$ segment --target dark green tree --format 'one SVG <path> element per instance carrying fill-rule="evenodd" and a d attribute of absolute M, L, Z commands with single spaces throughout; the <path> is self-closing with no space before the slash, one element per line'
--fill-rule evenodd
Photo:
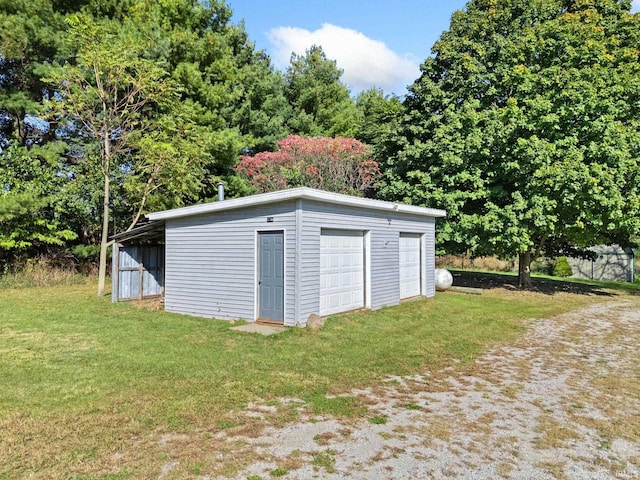
<path fill-rule="evenodd" d="M 11 145 L 0 157 L 0 260 L 5 264 L 23 255 L 34 255 L 52 245 L 63 245 L 68 241 L 76 238 L 77 234 L 68 227 L 74 216 L 81 216 L 82 212 L 77 210 L 74 188 L 70 179 L 57 175 L 61 169 L 59 152 L 53 151 L 51 145 L 45 147 L 35 146 L 28 150 L 18 145 Z"/>
<path fill-rule="evenodd" d="M 350 97 L 349 89 L 340 82 L 342 71 L 337 66 L 336 62 L 327 58 L 321 47 L 313 46 L 303 55 L 293 54 L 285 75 L 285 90 L 286 96 L 293 109 L 293 115 L 287 124 L 293 133 L 312 136 L 336 136 L 351 137 L 357 133 L 358 125 L 357 113 L 354 101 Z"/>
<path fill-rule="evenodd" d="M 452 17 L 450 29 L 443 34 L 422 66 L 422 77 L 414 83 L 405 102 L 406 112 L 387 156 L 384 196 L 447 209 L 448 220 L 440 224 L 437 242 L 449 252 L 469 251 L 475 255 L 519 256 L 520 285 L 530 286 L 530 263 L 536 256 L 576 253 L 593 244 L 617 242 L 625 246 L 640 227 L 640 15 L 631 15 L 629 0 L 472 0 Z"/>
<path fill-rule="evenodd" d="M 376 157 L 382 157 L 387 148 L 386 143 L 393 140 L 392 133 L 396 131 L 402 116 L 403 106 L 400 98 L 395 96 L 386 96 L 381 89 L 373 88 L 362 92 L 356 97 L 356 105 L 358 117 L 358 128 L 355 137 L 359 140 L 371 146 Z"/>
<path fill-rule="evenodd" d="M 233 100 L 224 111 L 230 126 L 237 129 L 241 135 L 242 153 L 251 152 L 273 151 L 276 147 L 276 143 L 288 134 L 287 122 L 292 114 L 292 108 L 284 94 L 284 77 L 274 69 L 268 56 L 264 51 L 257 51 L 248 38 L 243 25 L 229 27 L 228 38 L 232 47 L 232 57 L 237 66 L 231 85 L 230 91 L 234 92 Z"/>
<path fill-rule="evenodd" d="M 214 195 L 217 190 L 216 183 L 225 178 L 232 187 L 237 184 L 233 168 L 241 152 L 274 150 L 276 142 L 289 132 L 284 123 L 290 116 L 291 109 L 284 96 L 282 76 L 275 72 L 264 52 L 258 51 L 248 37 L 243 25 L 230 24 L 231 9 L 221 1 L 201 2 L 194 0 L 175 0 L 164 2 L 137 0 L 131 9 L 133 23 L 142 33 L 147 57 L 165 63 L 170 76 L 178 85 L 180 96 L 178 116 L 191 125 L 191 132 L 202 158 L 199 164 L 200 186 L 181 198 L 158 191 L 153 201 L 155 208 L 168 208 L 178 206 L 180 202 L 204 200 Z"/>
<path fill-rule="evenodd" d="M 242 25 L 231 25 L 231 9 L 221 1 L 175 0 L 156 1 L 146 0 L 23 0 L 19 2 L 0 0 L 0 149 L 6 174 L 21 177 L 13 147 L 21 147 L 20 159 L 43 161 L 35 147 L 42 147 L 55 156 L 56 177 L 67 179 L 66 191 L 58 183 L 49 184 L 60 191 L 47 190 L 47 198 L 74 198 L 86 208 L 74 216 L 63 216 L 55 221 L 68 222 L 63 228 L 73 230 L 83 242 L 99 240 L 103 235 L 128 228 L 146 210 L 176 207 L 215 196 L 215 184 L 223 177 L 231 187 L 229 194 L 242 192 L 248 186 L 232 170 L 241 152 L 271 150 L 289 131 L 285 124 L 292 112 L 284 93 L 284 79 L 272 69 L 268 57 L 250 42 Z M 151 97 L 149 80 L 172 91 L 161 100 Z M 103 100 L 121 112 L 113 115 L 100 107 Z M 98 34 L 77 35 L 82 27 Z M 69 29 L 69 18 L 82 19 Z M 51 213 L 52 209 L 39 209 L 42 215 Z M 19 193 L 16 181 L 10 188 Z"/>
<path fill-rule="evenodd" d="M 98 294 L 104 294 L 111 214 L 111 182 L 120 172 L 127 171 L 130 182 L 144 168 L 145 160 L 152 157 L 154 165 L 144 179 L 151 189 L 164 179 L 159 176 L 165 169 L 164 163 L 173 162 L 181 157 L 144 155 L 142 162 L 136 162 L 131 150 L 139 149 L 147 131 L 155 128 L 154 113 L 170 106 L 175 89 L 166 72 L 157 62 L 143 58 L 136 36 L 118 23 L 107 21 L 98 22 L 88 15 L 72 15 L 68 18 L 70 36 L 78 52 L 75 61 L 58 66 L 52 65 L 48 67 L 44 78 L 56 94 L 46 101 L 44 111 L 48 118 L 58 121 L 61 127 L 75 132 L 75 137 L 79 142 L 80 159 L 89 165 L 89 170 L 100 172 L 102 177 L 102 227 L 101 231 Z M 149 191 L 143 186 L 139 198 L 134 198 L 133 206 L 138 212 L 143 208 Z M 92 145 L 98 145 L 94 154 Z"/>
<path fill-rule="evenodd" d="M 64 13 L 55 9 L 52 0 L 26 0 L 19 2 L 8 0 L 0 0 L 0 76 L 0 146 L 6 147 L 11 141 L 24 146 L 38 135 L 29 119 L 38 112 L 40 102 L 46 89 L 44 84 L 40 79 L 38 68 L 42 63 L 58 58 L 61 44 L 63 40 L 61 33 L 65 28 Z M 69 8 L 75 4 L 79 6 L 82 2 L 69 2 Z"/>

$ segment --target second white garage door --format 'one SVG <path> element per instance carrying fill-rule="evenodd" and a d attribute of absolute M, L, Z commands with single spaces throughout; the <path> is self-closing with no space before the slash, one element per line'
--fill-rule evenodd
<path fill-rule="evenodd" d="M 421 294 L 421 247 L 420 249 L 421 239 L 419 234 L 413 234 L 401 233 L 399 240 L 399 259 L 400 281 L 400 298 L 407 298 L 417 296 Z"/>
<path fill-rule="evenodd" d="M 363 308 L 365 303 L 364 288 L 365 269 L 364 262 L 364 233 L 360 231 L 330 230 L 322 230 L 320 242 L 320 315 L 323 316 L 356 309 Z"/>

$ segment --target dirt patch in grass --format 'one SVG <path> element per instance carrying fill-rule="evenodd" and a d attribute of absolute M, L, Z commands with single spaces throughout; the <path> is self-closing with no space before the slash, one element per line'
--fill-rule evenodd
<path fill-rule="evenodd" d="M 136 300 L 131 300 L 131 304 L 138 308 L 145 309 L 151 311 L 162 311 L 164 308 L 164 298 L 159 296 L 157 297 L 148 298 Z"/>

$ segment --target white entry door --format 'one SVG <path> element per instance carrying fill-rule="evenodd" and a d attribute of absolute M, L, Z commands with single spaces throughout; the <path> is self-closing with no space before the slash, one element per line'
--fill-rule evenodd
<path fill-rule="evenodd" d="M 400 299 L 421 295 L 421 238 L 419 234 L 413 234 L 401 233 L 399 240 L 399 260 L 400 282 Z"/>
<path fill-rule="evenodd" d="M 320 242 L 320 315 L 323 316 L 356 309 L 364 307 L 365 300 L 364 289 L 365 284 L 364 245 L 364 232 L 360 231 L 332 230 L 322 230 Z"/>

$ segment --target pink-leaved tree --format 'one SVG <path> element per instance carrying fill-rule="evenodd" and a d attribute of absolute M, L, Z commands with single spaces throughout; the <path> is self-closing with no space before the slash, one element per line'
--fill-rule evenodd
<path fill-rule="evenodd" d="M 369 147 L 353 138 L 306 137 L 291 135 L 277 143 L 279 149 L 274 152 L 262 152 L 252 156 L 247 155 L 243 156 L 235 169 L 238 174 L 246 178 L 260 193 L 303 186 L 340 193 L 363 196 L 366 190 L 374 186 L 379 174 L 379 164 L 372 159 Z"/>

